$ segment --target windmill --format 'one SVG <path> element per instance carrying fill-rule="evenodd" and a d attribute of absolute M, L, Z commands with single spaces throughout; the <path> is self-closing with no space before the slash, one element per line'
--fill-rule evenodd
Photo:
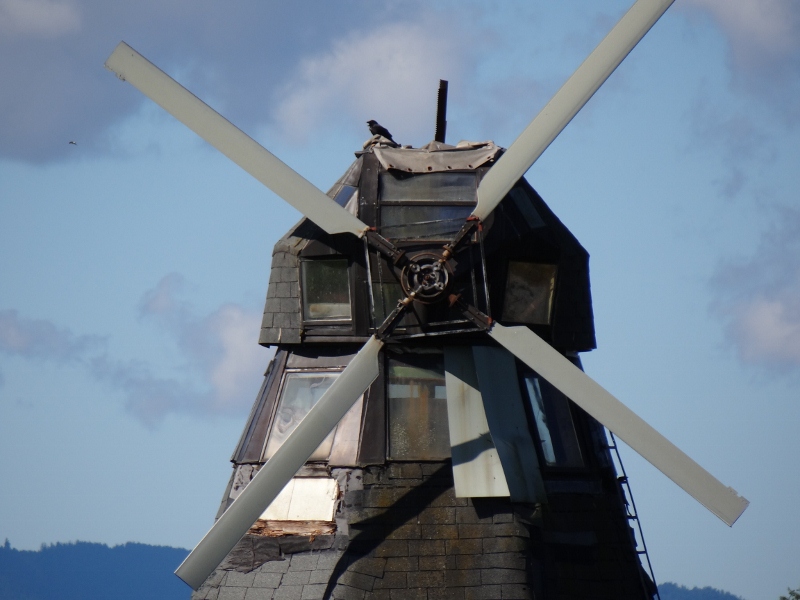
<path fill-rule="evenodd" d="M 385 597 L 467 597 L 650 597 L 653 592 L 639 564 L 602 425 L 612 432 L 730 526 L 748 504 L 581 371 L 577 353 L 594 348 L 587 253 L 522 176 L 672 3 L 668 0 L 638 0 L 507 151 L 489 142 L 446 145 L 443 133 L 422 149 L 405 148 L 375 135 L 328 194 L 323 193 L 122 42 L 105 65 L 164 108 L 306 216 L 276 247 L 260 342 L 279 348 L 234 455 L 235 470 L 216 522 L 176 573 L 203 597 L 225 584 L 270 598 L 273 589 L 302 598 Z"/>

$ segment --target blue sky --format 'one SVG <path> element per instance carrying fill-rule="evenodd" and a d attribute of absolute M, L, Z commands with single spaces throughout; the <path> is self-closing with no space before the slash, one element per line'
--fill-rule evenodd
<path fill-rule="evenodd" d="M 210 525 L 230 472 L 229 460 L 271 352 L 256 345 L 273 244 L 300 216 L 101 65 L 123 38 L 325 191 L 343 171 L 369 134 L 364 121 L 374 118 L 388 127 L 399 141 L 419 146 L 432 139 L 438 78 L 450 80 L 448 141 L 491 139 L 506 147 L 628 7 L 629 1 L 386 2 L 300 3 L 164 0 L 116 4 L 94 0 L 0 0 L 0 426 L 0 537 L 25 550 L 58 541 L 137 542 L 193 547 Z M 592 255 L 591 267 L 598 349 L 583 358 L 588 372 L 695 459 L 752 502 L 736 526 L 729 529 L 631 451 L 623 453 L 658 580 L 723 588 L 751 600 L 768 600 L 800 582 L 797 560 L 800 446 L 796 443 L 800 373 L 800 160 L 800 6 L 791 0 L 679 0 L 528 173 L 528 179 Z"/>

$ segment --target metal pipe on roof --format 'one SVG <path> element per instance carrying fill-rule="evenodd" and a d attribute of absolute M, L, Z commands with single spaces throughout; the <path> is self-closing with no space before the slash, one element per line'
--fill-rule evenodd
<path fill-rule="evenodd" d="M 445 143 L 446 129 L 447 91 L 448 93 L 448 81 L 444 80 L 440 80 L 439 83 L 437 107 L 437 112 L 435 136 L 435 141 Z"/>

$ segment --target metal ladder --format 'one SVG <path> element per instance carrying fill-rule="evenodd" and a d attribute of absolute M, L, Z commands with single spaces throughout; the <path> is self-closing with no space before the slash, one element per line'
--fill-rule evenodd
<path fill-rule="evenodd" d="M 633 531 L 636 545 L 636 551 L 643 565 L 647 570 L 656 591 L 656 597 L 661 600 L 649 555 L 647 549 L 641 524 L 636 508 L 631 488 L 629 484 L 628 477 L 621 459 L 616 439 L 613 433 L 607 430 L 611 440 L 607 448 L 614 451 L 615 461 L 619 475 L 617 479 L 620 485 L 625 503 L 627 520 L 635 522 L 637 528 Z M 648 587 L 642 576 L 642 585 L 645 590 Z"/>

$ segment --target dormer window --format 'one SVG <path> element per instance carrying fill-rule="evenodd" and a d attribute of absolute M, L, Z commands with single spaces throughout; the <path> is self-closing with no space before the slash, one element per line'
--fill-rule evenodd
<path fill-rule="evenodd" d="M 532 262 L 510 260 L 508 268 L 502 316 L 504 321 L 540 325 L 550 325 L 555 289 L 557 266 L 550 264 L 543 264 Z"/>
<path fill-rule="evenodd" d="M 301 265 L 301 276 L 303 317 L 305 321 L 348 321 L 352 320 L 349 276 L 348 271 L 348 260 L 344 258 L 324 258 L 324 259 L 302 260 Z"/>
<path fill-rule="evenodd" d="M 305 369 L 287 369 L 284 375 L 272 421 L 262 455 L 262 460 L 270 459 L 302 420 L 320 399 L 340 374 L 340 370 L 326 369 L 309 370 Z M 363 395 L 356 402 L 310 457 L 309 462 L 327 462 L 332 466 L 354 465 L 356 460 L 363 402 Z"/>
<path fill-rule="evenodd" d="M 339 374 L 335 372 L 290 372 L 285 375 L 279 400 L 264 454 L 264 459 L 269 459 L 277 450 L 294 430 L 299 423 L 327 390 Z M 330 455 L 334 434 L 332 431 L 308 460 L 315 461 L 327 460 Z"/>

